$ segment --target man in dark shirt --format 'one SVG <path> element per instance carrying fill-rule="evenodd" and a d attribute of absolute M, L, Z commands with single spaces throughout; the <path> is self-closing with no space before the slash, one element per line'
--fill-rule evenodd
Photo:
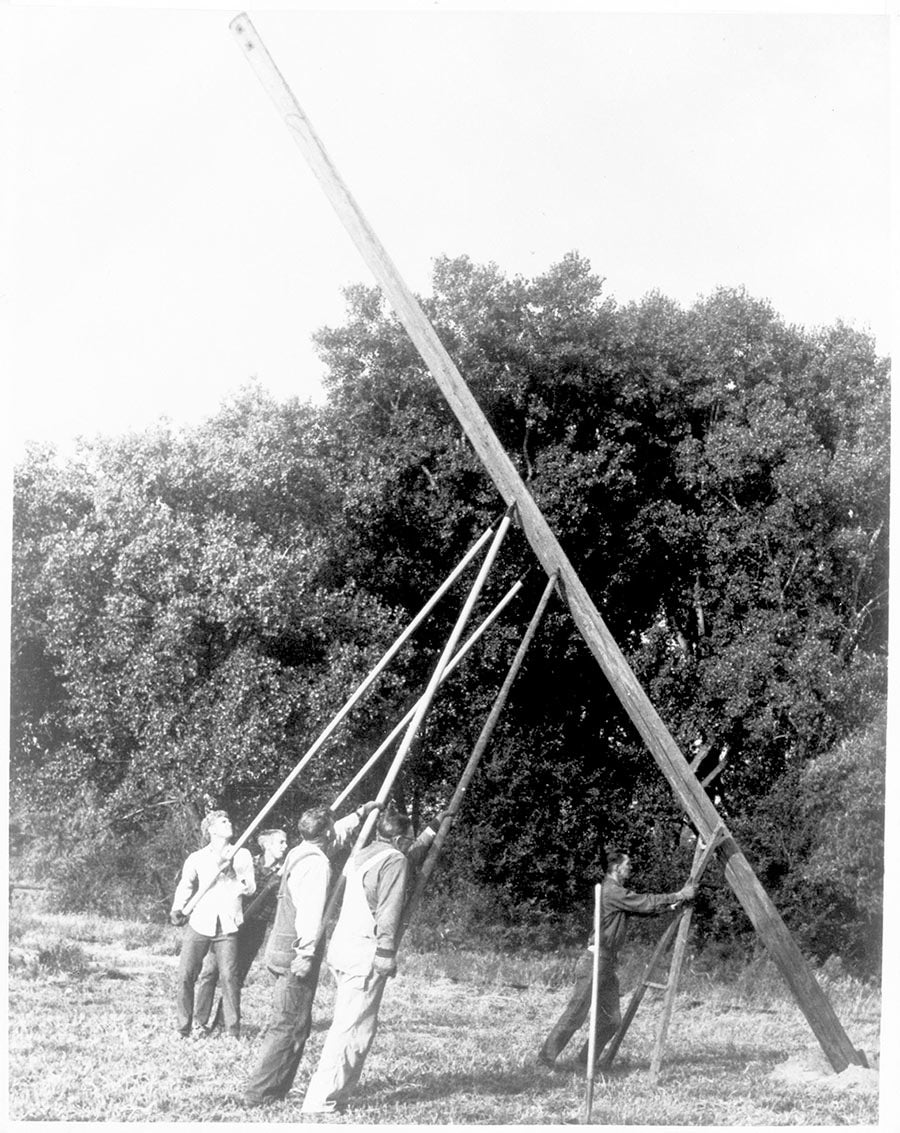
<path fill-rule="evenodd" d="M 576 1031 L 587 1019 L 590 1008 L 593 973 L 593 950 L 599 948 L 598 995 L 598 1008 L 596 1021 L 595 1060 L 599 1060 L 601 1050 L 616 1032 L 621 1021 L 619 1006 L 619 984 L 615 969 L 618 953 L 624 944 L 627 930 L 627 917 L 634 915 L 652 915 L 666 908 L 692 900 L 695 895 L 695 886 L 690 882 L 676 892 L 665 894 L 639 894 L 624 887 L 632 872 L 631 860 L 627 854 L 617 849 L 608 853 L 607 872 L 601 885 L 600 910 L 600 941 L 591 940 L 575 969 L 575 986 L 569 1001 L 541 1048 L 537 1059 L 544 1065 L 554 1067 L 558 1056 Z M 575 1062 L 582 1067 L 587 1067 L 588 1045 L 586 1040 Z"/>

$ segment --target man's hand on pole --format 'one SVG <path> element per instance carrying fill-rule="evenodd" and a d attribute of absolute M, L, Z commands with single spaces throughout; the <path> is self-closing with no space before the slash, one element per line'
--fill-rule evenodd
<path fill-rule="evenodd" d="M 688 881 L 677 894 L 680 902 L 688 902 L 693 901 L 696 895 L 697 888 L 695 883 L 692 881 Z"/>
<path fill-rule="evenodd" d="M 373 961 L 373 972 L 378 975 L 383 975 L 387 977 L 391 977 L 395 975 L 397 970 L 396 959 L 394 956 L 380 956 L 376 954 Z"/>
<path fill-rule="evenodd" d="M 313 961 L 313 957 L 297 954 L 290 965 L 290 973 L 302 979 L 309 976 L 312 970 Z"/>

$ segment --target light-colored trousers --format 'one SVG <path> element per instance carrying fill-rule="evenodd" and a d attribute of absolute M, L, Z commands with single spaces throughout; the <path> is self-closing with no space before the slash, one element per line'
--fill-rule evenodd
<path fill-rule="evenodd" d="M 366 1057 L 376 1034 L 379 1009 L 387 977 L 373 972 L 367 976 L 355 976 L 335 969 L 336 991 L 333 1019 L 324 1043 L 317 1068 L 309 1083 L 301 1112 L 332 1112 L 341 1110 L 360 1077 Z"/>

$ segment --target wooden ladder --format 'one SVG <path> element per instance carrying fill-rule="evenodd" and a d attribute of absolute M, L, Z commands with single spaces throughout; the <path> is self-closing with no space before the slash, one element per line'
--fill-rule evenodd
<path fill-rule="evenodd" d="M 600 1062 L 601 1069 L 607 1070 L 611 1065 L 640 1005 L 647 988 L 664 990 L 665 996 L 651 1061 L 650 1076 L 653 1083 L 657 1081 L 667 1032 L 672 1013 L 682 966 L 686 952 L 686 946 L 692 915 L 692 904 L 688 903 L 670 922 L 661 936 L 644 970 L 619 1026 Z M 724 833 L 724 827 L 718 826 L 705 845 L 698 836 L 689 879 L 693 884 L 698 882 Z M 654 979 L 655 971 L 677 933 L 677 937 L 667 977 L 664 982 Z"/>

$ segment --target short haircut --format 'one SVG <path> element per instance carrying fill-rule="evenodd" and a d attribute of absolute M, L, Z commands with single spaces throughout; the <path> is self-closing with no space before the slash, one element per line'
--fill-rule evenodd
<path fill-rule="evenodd" d="M 227 811 L 223 810 L 214 810 L 207 813 L 204 817 L 201 823 L 201 833 L 204 839 L 208 839 L 210 826 L 216 821 L 221 818 L 229 819 L 230 817 Z"/>
<path fill-rule="evenodd" d="M 377 834 L 386 840 L 390 840 L 400 835 L 412 835 L 413 829 L 413 823 L 409 817 L 394 810 L 389 810 L 379 815 L 377 826 Z"/>
<path fill-rule="evenodd" d="M 305 810 L 301 815 L 296 826 L 301 838 L 307 841 L 314 841 L 320 839 L 333 825 L 333 818 L 329 806 L 319 805 Z"/>
<path fill-rule="evenodd" d="M 285 831 L 280 828 L 268 828 L 261 831 L 255 836 L 258 843 L 275 835 L 284 835 Z"/>
<path fill-rule="evenodd" d="M 606 868 L 609 872 L 631 856 L 628 852 L 618 847 L 608 847 L 606 851 Z"/>

